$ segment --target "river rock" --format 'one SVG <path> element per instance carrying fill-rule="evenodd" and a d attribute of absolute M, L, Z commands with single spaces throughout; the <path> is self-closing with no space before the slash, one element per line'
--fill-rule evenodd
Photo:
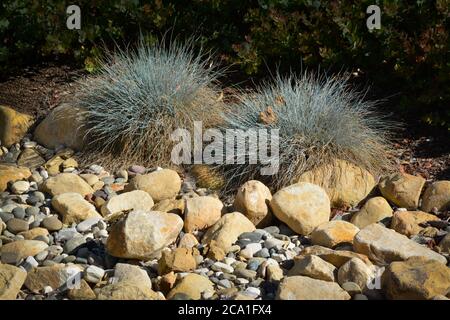
<path fill-rule="evenodd" d="M 372 260 L 382 264 L 387 264 L 396 261 L 402 261 L 414 256 L 418 256 L 437 261 L 446 265 L 446 258 L 439 254 L 409 239 L 405 236 L 398 233 L 379 224 L 375 223 L 364 228 L 355 236 L 353 244 L 355 251 L 366 255 Z"/>
<path fill-rule="evenodd" d="M 352 297 L 336 283 L 332 282 L 315 279 L 303 276 L 292 276 L 290 277 L 285 277 L 281 282 L 277 292 L 277 299 L 280 300 L 348 300 Z"/>
<path fill-rule="evenodd" d="M 272 220 L 272 214 L 268 205 L 272 197 L 269 188 L 259 181 L 253 180 L 246 182 L 239 188 L 233 205 L 235 210 L 242 213 L 258 228 L 263 228 L 269 225 Z"/>
<path fill-rule="evenodd" d="M 45 164 L 45 159 L 41 156 L 39 152 L 34 149 L 30 148 L 25 148 L 20 154 L 16 163 L 20 166 L 26 167 L 32 170 L 33 170 Z"/>
<path fill-rule="evenodd" d="M 133 211 L 125 217 L 121 219 L 112 226 L 106 245 L 107 250 L 111 255 L 122 258 L 147 260 L 171 243 L 175 241 L 183 226 L 183 220 L 178 216 L 174 214 L 155 211 Z"/>
<path fill-rule="evenodd" d="M 344 243 L 352 243 L 355 235 L 359 232 L 359 228 L 352 224 L 346 221 L 334 220 L 322 224 L 317 227 L 310 235 L 310 239 L 313 244 L 327 247 L 332 248 L 339 244 Z"/>
<path fill-rule="evenodd" d="M 90 203 L 83 198 L 79 193 L 71 192 L 67 192 L 69 193 L 64 193 L 54 196 L 51 203 L 54 209 L 61 215 L 63 223 L 70 224 L 74 222 L 77 223 L 90 218 L 101 218 L 100 214 L 96 210 L 95 206 Z"/>
<path fill-rule="evenodd" d="M 301 182 L 282 189 L 275 193 L 270 203 L 270 207 L 277 218 L 288 225 L 294 231 L 302 235 L 309 235 L 316 227 L 325 222 L 329 221 L 330 215 L 330 201 L 325 191 L 320 186 L 305 182 Z"/>
<path fill-rule="evenodd" d="M 94 191 L 84 180 L 77 175 L 72 173 L 61 173 L 44 181 L 40 187 L 41 191 L 46 192 L 53 196 L 55 196 L 66 193 L 78 193 L 82 196 L 88 195 L 93 193 Z"/>
<path fill-rule="evenodd" d="M 158 262 L 158 271 L 160 275 L 168 273 L 172 271 L 177 272 L 186 272 L 194 270 L 197 266 L 197 264 L 191 249 L 183 248 L 177 248 L 173 250 L 163 250 L 162 255 Z"/>
<path fill-rule="evenodd" d="M 38 292 L 42 290 L 48 286 L 54 290 L 62 286 L 68 282 L 71 283 L 79 274 L 79 278 L 81 281 L 81 273 L 83 270 L 81 266 L 74 265 L 54 264 L 56 265 L 34 268 L 29 272 L 26 280 L 24 285 L 28 289 L 33 292 Z"/>
<path fill-rule="evenodd" d="M 184 227 L 185 232 L 192 232 L 198 230 L 202 230 L 210 227 L 216 223 L 220 219 L 223 206 L 222 202 L 218 199 L 214 197 L 210 196 L 200 196 L 198 197 L 190 198 L 186 200 L 185 210 Z"/>
<path fill-rule="evenodd" d="M 130 182 L 125 189 L 125 191 L 140 190 L 146 191 L 156 203 L 165 199 L 172 199 L 177 195 L 181 188 L 181 180 L 177 172 L 173 170 L 169 169 L 162 169 L 143 175 L 137 175 L 129 181 Z"/>
<path fill-rule="evenodd" d="M 370 224 L 378 222 L 388 218 L 392 217 L 393 210 L 387 201 L 382 197 L 375 197 L 369 199 L 363 206 L 360 210 L 353 215 L 350 221 L 359 228 L 363 228 Z"/>
<path fill-rule="evenodd" d="M 397 173 L 382 179 L 379 184 L 379 188 L 383 196 L 390 201 L 399 207 L 403 207 L 412 210 L 417 208 L 419 204 L 419 200 L 421 192 L 426 180 L 424 178 L 404 173 Z"/>

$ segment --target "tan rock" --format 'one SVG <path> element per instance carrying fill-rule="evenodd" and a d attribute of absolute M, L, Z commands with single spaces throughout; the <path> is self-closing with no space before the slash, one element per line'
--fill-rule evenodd
<path fill-rule="evenodd" d="M 25 239 L 26 240 L 32 240 L 37 237 L 40 236 L 48 236 L 49 234 L 48 230 L 44 228 L 38 227 L 22 232 L 20 232 L 19 235 L 22 235 Z"/>
<path fill-rule="evenodd" d="M 11 108 L 6 106 L 0 105 L 0 137 L 1 145 L 8 148 L 15 143 L 18 143 L 24 136 L 34 121 L 32 117 L 28 115 L 18 112 Z"/>
<path fill-rule="evenodd" d="M 359 228 L 349 222 L 336 220 L 327 222 L 320 225 L 310 234 L 310 238 L 313 244 L 327 247 L 332 248 L 339 244 L 344 243 L 352 243 L 355 235 L 359 232 Z"/>
<path fill-rule="evenodd" d="M 15 300 L 27 276 L 27 274 L 25 270 L 17 267 L 6 264 L 0 264 L 0 300 Z"/>
<path fill-rule="evenodd" d="M 162 276 L 160 281 L 159 286 L 160 291 L 166 294 L 173 288 L 176 282 L 177 277 L 175 273 L 173 271 Z"/>
<path fill-rule="evenodd" d="M 181 180 L 179 176 L 176 171 L 169 169 L 162 169 L 143 175 L 138 175 L 131 179 L 130 182 L 125 189 L 125 191 L 140 190 L 147 191 L 155 202 L 157 202 L 166 199 L 172 199 L 177 195 L 181 188 Z"/>
<path fill-rule="evenodd" d="M 8 263 L 15 264 L 21 260 L 26 258 L 29 256 L 34 256 L 39 253 L 45 250 L 49 246 L 45 242 L 33 240 L 19 240 L 5 244 L 0 248 L 1 258 L 2 263 Z"/>
<path fill-rule="evenodd" d="M 62 169 L 74 168 L 78 168 L 78 162 L 73 158 L 69 158 L 65 160 L 64 160 L 62 164 Z"/>
<path fill-rule="evenodd" d="M 304 256 L 312 255 L 316 255 L 338 268 L 340 267 L 348 261 L 353 258 L 357 258 L 362 260 L 366 264 L 369 266 L 373 265 L 366 255 L 360 254 L 352 251 L 342 250 L 333 250 L 325 247 L 314 245 L 306 248 L 300 252 L 299 256 L 298 256 L 293 259 L 300 259 Z"/>
<path fill-rule="evenodd" d="M 44 167 L 50 176 L 54 176 L 58 175 L 61 171 L 62 164 L 64 161 L 65 160 L 61 157 L 57 155 L 47 161 L 44 165 Z"/>
<path fill-rule="evenodd" d="M 329 263 L 317 256 L 312 255 L 308 255 L 301 258 L 296 259 L 293 267 L 288 271 L 288 276 L 307 276 L 315 279 L 334 282 L 336 269 L 331 263 Z"/>
<path fill-rule="evenodd" d="M 446 258 L 439 254 L 409 239 L 405 236 L 398 233 L 379 224 L 375 223 L 364 228 L 355 236 L 353 245 L 355 251 L 366 255 L 372 260 L 382 264 L 390 263 L 393 261 L 402 261 L 414 256 L 420 256 L 428 259 L 435 260 L 446 265 Z"/>
<path fill-rule="evenodd" d="M 96 296 L 94 292 L 89 285 L 84 279 L 81 279 L 80 283 L 78 288 L 75 288 L 69 289 L 67 295 L 69 299 L 74 300 L 92 300 L 96 299 Z"/>
<path fill-rule="evenodd" d="M 446 295 L 450 289 L 450 269 L 443 264 L 433 260 L 426 259 L 422 257 L 412 257 L 405 261 L 399 262 L 394 262 L 389 265 L 383 273 L 381 281 L 383 290 L 389 299 L 398 300 L 420 300 L 431 299 L 438 295 Z"/>
<path fill-rule="evenodd" d="M 49 115 L 37 126 L 34 132 L 34 139 L 40 144 L 50 149 L 54 149 L 60 145 L 64 145 L 75 150 L 81 150 L 85 144 L 84 135 L 85 137 L 85 129 L 83 128 L 84 122 L 82 109 L 66 104 L 61 104 L 61 105 L 53 109 Z"/>
<path fill-rule="evenodd" d="M 275 193 L 270 203 L 270 207 L 277 218 L 288 225 L 294 231 L 302 235 L 309 235 L 316 227 L 325 222 L 329 221 L 330 215 L 330 203 L 327 193 L 320 187 L 311 183 L 301 182 L 282 189 Z"/>
<path fill-rule="evenodd" d="M 13 165 L 4 164 L 0 164 L 0 192 L 2 192 L 6 190 L 9 182 L 14 182 L 19 180 L 28 179 L 31 175 L 31 173 L 29 169 L 25 167 L 20 167 Z"/>
<path fill-rule="evenodd" d="M 427 187 L 423 195 L 422 200 L 421 209 L 427 212 L 431 212 L 434 207 L 439 211 L 443 211 L 450 208 L 450 181 L 436 181 Z"/>
<path fill-rule="evenodd" d="M 152 288 L 152 283 L 150 278 L 148 274 L 145 270 L 138 266 L 124 263 L 116 263 L 114 271 L 114 277 L 120 282 L 134 283 L 143 287 Z"/>
<path fill-rule="evenodd" d="M 373 189 L 376 185 L 376 182 L 373 176 L 366 170 L 356 166 L 344 160 L 336 160 L 334 163 L 321 166 L 313 170 L 303 173 L 298 180 L 300 182 L 309 182 L 320 186 L 325 189 L 330 199 L 331 204 L 333 207 L 350 206 L 355 206 L 366 197 Z"/>
<path fill-rule="evenodd" d="M 147 260 L 151 258 L 161 250 L 171 243 L 175 241 L 183 226 L 183 221 L 178 215 L 154 211 L 147 212 L 143 211 L 133 211 L 125 217 L 121 219 L 112 226 L 107 242 L 106 246 L 108 253 L 114 256 L 122 258 Z"/>
<path fill-rule="evenodd" d="M 208 278 L 194 273 L 190 273 L 181 279 L 171 291 L 167 294 L 167 299 L 170 299 L 178 293 L 183 294 L 194 300 L 200 300 L 203 293 L 207 292 L 209 294 L 214 294 L 214 289 L 213 284 Z"/>
<path fill-rule="evenodd" d="M 437 216 L 420 211 L 399 211 L 395 212 L 391 221 L 390 228 L 395 230 L 395 231 L 408 237 L 415 235 L 421 232 L 424 228 L 419 224 L 425 223 L 429 221 L 435 221 L 440 220 Z"/>
<path fill-rule="evenodd" d="M 421 192 L 426 180 L 424 178 L 403 173 L 397 173 L 384 178 L 379 182 L 379 188 L 383 196 L 390 201 L 396 205 L 402 207 L 409 209 L 417 209 Z"/>
<path fill-rule="evenodd" d="M 392 217 L 393 210 L 387 201 L 382 197 L 375 197 L 369 199 L 363 206 L 360 211 L 356 212 L 352 217 L 351 222 L 359 228 L 363 228 L 370 224 L 375 223 L 381 221 L 386 218 Z"/>
<path fill-rule="evenodd" d="M 189 233 L 185 233 L 181 238 L 178 244 L 178 247 L 181 248 L 186 248 L 190 249 L 198 245 L 198 243 L 199 243 L 197 239 L 194 235 Z"/>
<path fill-rule="evenodd" d="M 76 275 L 83 271 L 82 267 L 74 265 L 57 264 L 52 266 L 42 267 L 33 268 L 28 274 L 24 284 L 26 288 L 33 292 L 38 292 L 42 290 L 47 286 L 50 286 L 54 290 L 64 285 L 68 282 L 75 281 Z M 79 280 L 83 279 L 82 278 L 80 273 Z"/>
<path fill-rule="evenodd" d="M 29 169 L 33 170 L 45 164 L 45 159 L 43 159 L 41 155 L 35 149 L 29 148 L 25 148 L 20 154 L 17 160 L 17 164 L 20 166 L 29 168 Z"/>
<path fill-rule="evenodd" d="M 112 197 L 108 200 L 104 204 L 101 209 L 102 216 L 106 216 L 129 210 L 137 210 L 150 211 L 154 205 L 153 199 L 151 197 L 147 192 L 140 190 L 133 190 L 135 191 L 126 192 Z"/>
<path fill-rule="evenodd" d="M 240 235 L 245 232 L 250 232 L 255 230 L 255 227 L 251 221 L 242 214 L 238 212 L 234 212 L 223 215 L 212 227 L 207 230 L 202 239 L 201 243 L 210 245 L 213 240 L 215 245 L 221 248 L 227 253 L 231 247 L 237 240 Z"/>
<path fill-rule="evenodd" d="M 168 273 L 172 271 L 179 272 L 186 272 L 191 271 L 195 269 L 197 265 L 191 249 L 183 248 L 177 248 L 173 250 L 163 250 L 162 255 L 158 262 L 158 271 L 160 275 Z"/>
<path fill-rule="evenodd" d="M 99 178 L 98 176 L 94 174 L 89 174 L 89 173 L 87 174 L 80 174 L 80 177 L 88 183 L 91 187 L 96 184 L 99 180 Z"/>
<path fill-rule="evenodd" d="M 53 196 L 56 196 L 65 193 L 78 193 L 83 196 L 90 194 L 94 192 L 92 188 L 81 178 L 77 175 L 72 173 L 61 173 L 44 181 L 40 187 L 41 191 L 46 192 Z"/>
<path fill-rule="evenodd" d="M 153 208 L 154 211 L 159 211 L 177 214 L 179 215 L 183 215 L 185 208 L 185 200 L 183 199 L 166 199 L 157 203 Z"/>
<path fill-rule="evenodd" d="M 256 226 L 260 228 L 263 228 L 271 224 L 272 219 L 272 214 L 269 207 L 269 203 L 272 198 L 270 190 L 261 181 L 252 180 L 245 183 L 239 188 L 233 205 L 235 210 L 242 213 Z"/>
<path fill-rule="evenodd" d="M 199 197 L 191 198 L 186 200 L 185 209 L 184 228 L 185 232 L 192 232 L 198 230 L 202 230 L 208 228 L 216 223 L 220 219 L 223 206 L 222 202 L 218 199 L 214 197 L 210 196 L 201 196 Z"/>
<path fill-rule="evenodd" d="M 79 193 L 71 192 L 67 192 L 69 193 L 64 193 L 54 196 L 51 203 L 54 209 L 61 215 L 63 223 L 70 224 L 74 222 L 78 223 L 87 219 L 92 218 L 101 218 L 101 216 L 96 210 L 95 206 L 90 203 L 83 198 Z"/>
<path fill-rule="evenodd" d="M 113 284 L 109 284 L 97 291 L 97 299 L 100 300 L 164 300 L 161 296 L 150 288 L 141 286 L 135 283 L 129 283 L 125 281 Z"/>
<path fill-rule="evenodd" d="M 374 278 L 375 274 L 375 269 L 370 267 L 366 264 L 360 259 L 356 258 L 352 258 L 340 267 L 338 271 L 338 282 L 341 286 L 347 282 L 351 282 L 356 283 L 362 290 L 366 290 L 365 289 L 370 282 Z"/>
<path fill-rule="evenodd" d="M 281 282 L 277 292 L 276 300 L 348 300 L 351 298 L 349 294 L 340 287 L 337 283 L 314 279 L 303 276 L 294 276 L 290 277 L 285 277 Z"/>

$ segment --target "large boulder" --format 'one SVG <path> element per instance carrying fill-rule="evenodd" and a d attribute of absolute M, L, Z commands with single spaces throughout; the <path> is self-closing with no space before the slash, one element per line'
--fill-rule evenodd
<path fill-rule="evenodd" d="M 317 256 L 313 255 L 308 255 L 294 260 L 294 266 L 288 271 L 288 276 L 295 276 L 299 275 L 306 276 L 316 279 L 334 282 L 336 269 L 334 265 L 324 260 Z"/>
<path fill-rule="evenodd" d="M 412 257 L 405 261 L 392 263 L 387 267 L 382 276 L 382 288 L 389 299 L 400 300 L 428 300 L 440 295 L 446 296 L 450 289 L 450 269 L 443 264 L 433 260 L 426 259 L 422 257 Z"/>
<path fill-rule="evenodd" d="M 325 190 L 318 186 L 307 182 L 301 182 L 284 188 L 275 193 L 270 202 L 270 206 L 275 216 L 280 220 L 288 225 L 294 231 L 302 235 L 309 235 L 316 227 L 325 222 L 329 221 L 331 211 L 329 198 Z"/>
<path fill-rule="evenodd" d="M 375 269 L 372 267 L 367 265 L 360 259 L 356 258 L 352 258 L 340 267 L 338 271 L 338 282 L 341 286 L 347 282 L 352 282 L 357 284 L 362 290 L 366 289 L 369 283 L 375 276 Z"/>
<path fill-rule="evenodd" d="M 202 230 L 210 227 L 214 224 L 220 219 L 223 206 L 222 202 L 218 199 L 211 196 L 202 196 L 198 197 L 190 198 L 186 200 L 185 209 L 184 228 L 185 232 L 192 232 L 198 230 Z"/>
<path fill-rule="evenodd" d="M 251 221 L 242 214 L 238 212 L 234 212 L 223 215 L 212 227 L 207 230 L 203 237 L 201 242 L 210 246 L 214 244 L 221 248 L 223 251 L 228 252 L 230 248 L 238 239 L 239 235 L 245 232 L 251 232 L 255 230 L 255 227 Z"/>
<path fill-rule="evenodd" d="M 298 181 L 301 182 L 309 182 L 323 187 L 327 193 L 333 207 L 350 206 L 356 205 L 370 193 L 376 185 L 376 182 L 372 174 L 371 174 L 366 170 L 344 160 L 335 160 L 332 164 L 324 165 L 318 167 L 301 175 Z"/>
<path fill-rule="evenodd" d="M 94 218 L 101 218 L 101 216 L 96 210 L 95 206 L 90 203 L 86 200 L 78 193 L 72 192 L 67 192 L 69 193 L 64 193 L 54 196 L 51 202 L 54 209 L 61 215 L 63 223 L 70 224 L 74 222 L 78 223 L 87 219 Z"/>
<path fill-rule="evenodd" d="M 83 113 L 81 108 L 72 106 L 68 104 L 63 104 L 53 109 L 47 116 L 36 128 L 34 132 L 34 139 L 40 144 L 48 148 L 53 149 L 61 145 L 66 146 L 74 150 L 81 150 L 85 144 L 85 135 L 86 131 L 84 125 L 84 120 Z"/>
<path fill-rule="evenodd" d="M 235 210 L 244 214 L 256 227 L 261 228 L 267 227 L 270 223 L 272 219 L 272 214 L 268 205 L 272 197 L 269 188 L 259 181 L 252 180 L 245 183 L 239 188 L 233 205 Z"/>
<path fill-rule="evenodd" d="M 148 174 L 141 175 L 137 175 L 131 179 L 128 185 L 126 186 L 125 191 L 140 190 L 146 191 L 152 198 L 156 202 L 167 199 L 172 199 L 177 195 L 181 188 L 181 179 L 176 171 L 169 169 L 163 169 L 152 172 Z"/>
<path fill-rule="evenodd" d="M 434 207 L 439 211 L 443 211 L 450 208 L 450 181 L 436 181 L 427 187 L 423 195 L 422 200 L 421 208 L 423 211 L 430 212 Z"/>
<path fill-rule="evenodd" d="M 15 143 L 18 143 L 24 136 L 30 127 L 33 123 L 33 117 L 25 114 L 20 113 L 9 107 L 0 105 L 0 145 L 8 148 Z"/>
<path fill-rule="evenodd" d="M 28 272 L 27 278 L 24 285 L 29 290 L 36 293 L 42 290 L 49 285 L 54 290 L 68 283 L 73 284 L 77 279 L 81 279 L 81 273 L 84 269 L 78 265 L 74 265 L 54 264 L 56 265 L 34 268 Z"/>
<path fill-rule="evenodd" d="M 342 243 L 352 243 L 355 235 L 359 232 L 359 228 L 349 222 L 336 220 L 324 223 L 318 226 L 310 235 L 311 242 L 316 245 L 319 245 L 327 247 L 332 248 Z"/>
<path fill-rule="evenodd" d="M 351 223 L 355 224 L 360 229 L 365 227 L 368 225 L 384 220 L 384 219 L 392 217 L 393 210 L 385 198 L 381 197 L 375 197 L 367 200 L 367 201 L 360 210 L 353 215 L 351 219 Z"/>
<path fill-rule="evenodd" d="M 27 276 L 27 274 L 25 270 L 17 267 L 6 264 L 0 264 L 0 300 L 15 300 Z"/>
<path fill-rule="evenodd" d="M 307 247 L 303 250 L 302 250 L 298 256 L 294 257 L 294 261 L 297 259 L 301 259 L 305 256 L 312 255 L 316 255 L 326 261 L 332 264 L 338 268 L 353 258 L 357 258 L 363 261 L 367 266 L 372 266 L 371 262 L 366 255 L 357 253 L 352 251 L 344 250 L 335 250 L 320 246 L 315 245 L 313 246 Z"/>
<path fill-rule="evenodd" d="M 31 173 L 29 169 L 25 167 L 23 167 L 12 165 L 0 164 L 0 192 L 2 192 L 6 190 L 8 186 L 8 183 L 13 182 L 20 180 L 27 179 L 31 176 Z"/>
<path fill-rule="evenodd" d="M 364 228 L 355 236 L 353 244 L 355 251 L 366 255 L 371 259 L 381 264 L 388 264 L 394 261 L 402 261 L 415 256 L 423 257 L 428 259 L 435 260 L 446 265 L 446 258 L 439 254 L 409 239 L 405 236 L 385 227 L 380 224 L 374 223 Z"/>
<path fill-rule="evenodd" d="M 40 187 L 41 191 L 48 193 L 53 196 L 59 195 L 65 193 L 78 193 L 83 196 L 93 193 L 94 191 L 89 184 L 88 184 L 81 178 L 77 175 L 73 173 L 61 173 L 44 181 Z"/>
<path fill-rule="evenodd" d="M 436 221 L 441 220 L 436 216 L 425 212 L 419 211 L 398 211 L 394 213 L 391 223 L 390 228 L 404 235 L 409 237 L 417 234 L 425 228 L 421 225 L 430 221 Z"/>
<path fill-rule="evenodd" d="M 315 279 L 303 276 L 292 276 L 290 277 L 285 277 L 281 282 L 278 289 L 276 298 L 279 300 L 348 300 L 351 298 L 349 294 L 340 287 L 337 283 Z"/>
<path fill-rule="evenodd" d="M 157 254 L 164 248 L 175 241 L 183 226 L 183 221 L 179 216 L 174 214 L 155 211 L 132 211 L 127 216 L 122 218 L 112 226 L 107 242 L 106 247 L 109 254 L 116 257 L 130 259 L 136 259 L 147 260 L 153 257 Z"/>
<path fill-rule="evenodd" d="M 383 196 L 397 206 L 406 208 L 410 210 L 413 210 L 417 208 L 419 204 L 419 199 L 424 185 L 426 180 L 424 178 L 404 173 L 395 173 L 395 174 L 385 177 L 381 180 L 379 184 L 379 188 Z"/>

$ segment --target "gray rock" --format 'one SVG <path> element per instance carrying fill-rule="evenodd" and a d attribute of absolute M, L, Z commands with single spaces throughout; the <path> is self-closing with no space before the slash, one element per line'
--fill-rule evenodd
<path fill-rule="evenodd" d="M 6 222 L 7 228 L 11 233 L 16 234 L 23 231 L 27 231 L 29 228 L 29 226 L 27 222 L 23 220 L 15 218 L 13 218 L 7 221 L 7 224 Z"/>
<path fill-rule="evenodd" d="M 78 237 L 74 237 L 66 242 L 64 246 L 64 252 L 69 254 L 73 252 L 80 246 L 86 243 L 86 238 L 82 236 L 76 236 Z"/>
<path fill-rule="evenodd" d="M 24 219 L 26 214 L 25 210 L 24 209 L 20 207 L 17 207 L 12 210 L 12 214 L 13 214 L 15 218 L 20 219 Z"/>
<path fill-rule="evenodd" d="M 86 268 L 84 272 L 84 279 L 88 282 L 93 283 L 97 283 L 101 281 L 105 273 L 105 272 L 102 268 L 95 266 L 91 265 Z"/>
<path fill-rule="evenodd" d="M 270 257 L 270 254 L 268 249 L 266 248 L 262 248 L 261 250 L 257 251 L 254 255 L 255 257 L 268 258 Z"/>

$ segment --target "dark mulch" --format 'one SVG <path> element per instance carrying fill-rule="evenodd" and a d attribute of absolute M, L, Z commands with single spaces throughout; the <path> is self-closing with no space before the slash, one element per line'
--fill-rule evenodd
<path fill-rule="evenodd" d="M 50 110 L 61 102 L 63 97 L 74 91 L 74 81 L 86 73 L 84 71 L 65 65 L 51 64 L 41 65 L 41 66 L 26 68 L 20 74 L 0 82 L 0 104 L 8 105 L 21 112 L 35 116 L 38 120 L 46 115 Z M 421 125 L 413 120 L 402 119 L 405 124 L 404 129 L 397 134 L 396 143 L 396 157 L 401 171 L 416 175 L 420 175 L 427 179 L 440 180 L 450 180 L 450 133 L 445 130 L 439 130 Z M 224 91 L 227 97 L 236 91 L 231 88 Z"/>

